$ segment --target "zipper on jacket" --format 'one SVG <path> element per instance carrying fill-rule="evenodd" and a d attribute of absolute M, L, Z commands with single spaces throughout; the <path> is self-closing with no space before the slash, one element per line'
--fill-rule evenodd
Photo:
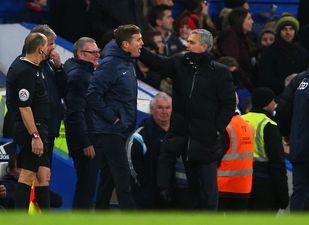
<path fill-rule="evenodd" d="M 192 84 L 191 85 L 191 89 L 189 95 L 189 99 L 191 99 L 193 90 L 195 86 L 196 76 L 197 72 L 195 72 L 193 76 Z"/>

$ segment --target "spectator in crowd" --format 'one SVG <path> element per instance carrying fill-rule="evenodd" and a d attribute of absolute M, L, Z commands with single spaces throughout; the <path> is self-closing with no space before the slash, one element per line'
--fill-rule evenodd
<path fill-rule="evenodd" d="M 234 84 L 238 98 L 238 106 L 239 110 L 243 113 L 245 112 L 245 105 L 251 95 L 251 90 L 252 92 L 253 88 L 250 81 L 246 75 L 239 67 L 239 65 L 236 59 L 232 57 L 228 56 L 220 57 L 217 61 L 227 66 L 232 75 Z"/>
<path fill-rule="evenodd" d="M 194 29 L 200 28 L 198 29 L 205 29 L 209 31 L 215 36 L 217 35 L 217 31 L 215 26 L 211 19 L 211 18 L 208 14 L 208 1 L 204 0 L 185 0 L 184 3 L 185 9 L 186 9 L 180 17 L 179 21 L 183 20 L 181 19 L 186 19 L 191 24 L 197 26 Z"/>
<path fill-rule="evenodd" d="M 174 57 L 164 58 L 142 49 L 140 60 L 152 69 L 160 71 L 163 74 L 169 74 L 173 80 L 173 111 L 170 128 L 166 140 L 159 158 L 158 177 L 158 185 L 161 190 L 161 196 L 165 196 L 168 200 L 168 193 L 171 186 L 171 179 L 173 175 L 176 157 L 182 155 L 185 166 L 188 184 L 192 194 L 193 207 L 196 208 L 204 207 L 209 210 L 216 210 L 218 202 L 217 175 L 217 162 L 223 155 L 227 147 L 227 135 L 225 129 L 229 122 L 234 112 L 236 103 L 232 78 L 227 68 L 212 60 L 209 53 L 213 45 L 213 38 L 209 31 L 202 29 L 198 29 L 192 31 L 188 39 L 188 53 L 175 55 Z M 201 195 L 205 196 L 201 203 Z"/>
<path fill-rule="evenodd" d="M 256 61 L 256 66 L 258 70 L 261 58 L 262 52 L 269 47 L 275 42 L 276 37 L 276 33 L 274 29 L 272 28 L 265 28 L 260 32 L 258 40 L 258 49 Z M 257 81 L 257 77 L 256 76 L 254 82 L 256 85 Z"/>
<path fill-rule="evenodd" d="M 50 202 L 49 194 L 50 166 L 46 145 L 47 139 L 49 111 L 49 104 L 48 95 L 44 81 L 44 76 L 40 69 L 40 63 L 48 58 L 48 41 L 46 36 L 40 33 L 32 32 L 26 37 L 24 47 L 26 52 L 25 56 L 16 61 L 14 66 L 11 67 L 7 75 L 7 81 L 6 85 L 8 109 L 14 112 L 14 139 L 21 149 L 20 158 L 20 163 L 21 170 L 16 190 L 15 206 L 19 209 L 27 209 L 29 205 L 31 186 L 37 177 L 38 180 L 36 190 L 36 199 L 41 208 L 50 208 Z"/>
<path fill-rule="evenodd" d="M 155 0 L 155 4 L 158 5 L 166 5 L 170 7 L 173 7 L 174 5 L 174 4 L 173 0 Z"/>
<path fill-rule="evenodd" d="M 304 74 L 300 75 L 303 78 L 295 92 L 293 104 L 293 111 L 291 127 L 290 148 L 290 152 L 288 158 L 292 162 L 293 168 L 292 172 L 293 178 L 293 192 L 291 198 L 291 203 L 290 207 L 292 211 L 309 211 L 309 179 L 308 175 L 309 167 L 308 141 L 308 125 L 309 125 L 307 117 L 308 117 L 308 83 L 309 79 L 307 70 Z"/>
<path fill-rule="evenodd" d="M 247 10 L 249 10 L 249 5 L 247 0 L 224 0 L 224 7 L 221 11 L 219 15 L 220 22 L 218 26 L 219 26 L 220 30 L 225 30 L 229 28 L 230 24 L 228 17 L 232 10 L 236 8 L 243 8 Z"/>
<path fill-rule="evenodd" d="M 259 44 L 261 48 L 266 48 L 273 44 L 275 41 L 275 39 L 276 35 L 275 30 L 271 29 L 264 29 L 260 32 L 259 43 Z"/>
<path fill-rule="evenodd" d="M 184 48 L 183 46 L 176 35 L 173 30 L 173 24 L 174 20 L 172 16 L 172 14 L 171 7 L 164 5 L 158 5 L 160 6 L 155 6 L 151 8 L 148 14 L 148 17 L 150 24 L 153 28 L 155 30 L 159 31 L 164 40 L 165 48 L 165 54 L 166 56 L 170 56 L 176 53 L 180 52 L 185 49 Z"/>
<path fill-rule="evenodd" d="M 252 210 L 257 210 L 276 211 L 279 209 L 284 209 L 288 206 L 289 198 L 286 170 L 283 154 L 283 150 L 282 139 L 276 122 L 271 119 L 276 106 L 274 92 L 268 88 L 256 88 L 251 97 L 252 103 L 252 107 L 251 111 L 243 116 L 246 121 L 251 124 L 254 129 L 254 156 L 253 173 L 252 190 L 250 198 L 249 207 Z"/>
<path fill-rule="evenodd" d="M 158 54 L 163 55 L 165 54 L 165 48 L 163 39 L 160 32 L 155 30 L 149 30 L 143 33 L 143 41 L 146 46 L 154 45 L 152 44 L 155 43 L 158 49 L 156 50 Z"/>
<path fill-rule="evenodd" d="M 240 69 L 244 72 L 250 82 L 252 82 L 253 72 L 253 66 L 252 61 L 256 55 L 256 49 L 255 44 L 248 36 L 249 32 L 251 32 L 253 24 L 253 20 L 249 11 L 243 8 L 233 9 L 229 16 L 230 28 L 222 32 L 218 38 L 217 45 L 219 52 L 222 56 L 230 56 L 236 59 L 239 64 Z M 247 89 L 252 89 L 252 83 L 249 88 L 247 85 Z"/>
<path fill-rule="evenodd" d="M 187 42 L 189 35 L 191 31 L 197 29 L 197 27 L 195 23 L 188 17 L 184 17 L 180 19 L 177 26 L 176 25 L 176 30 L 178 33 L 180 41 L 185 48 L 187 46 Z"/>
<path fill-rule="evenodd" d="M 89 23 L 91 35 L 95 40 L 99 43 L 103 35 L 115 29 L 120 25 L 127 24 L 135 24 L 144 30 L 147 26 L 145 20 L 143 16 L 143 0 L 119 0 L 111 2 L 108 0 L 90 0 L 89 15 Z"/>
<path fill-rule="evenodd" d="M 100 183 L 97 195 L 96 206 L 97 209 L 104 209 L 108 208 L 113 188 L 115 187 L 119 203 L 120 209 L 131 209 L 135 207 L 131 191 L 130 180 L 130 173 L 125 148 L 125 140 L 135 128 L 137 107 L 137 86 L 136 75 L 132 59 L 133 58 L 139 57 L 141 48 L 143 44 L 140 28 L 135 25 L 121 25 L 116 29 L 114 34 L 115 38 L 106 45 L 102 52 L 104 56 L 102 63 L 99 65 L 89 86 L 87 94 L 87 100 L 94 113 L 94 120 L 96 121 L 92 129 L 94 134 L 94 146 L 98 160 L 100 169 Z"/>
<path fill-rule="evenodd" d="M 259 86 L 265 86 L 271 88 L 275 92 L 276 96 L 280 95 L 283 90 L 284 86 L 284 81 L 287 76 L 294 73 L 299 73 L 307 69 L 309 60 L 308 51 L 296 43 L 296 35 L 299 30 L 299 23 L 297 19 L 290 14 L 283 14 L 276 23 L 276 34 L 277 34 L 275 42 L 268 48 L 262 52 L 260 61 L 259 68 L 258 82 Z"/>
<path fill-rule="evenodd" d="M 93 138 L 90 132 L 90 128 L 93 122 L 93 118 L 92 112 L 86 101 L 86 93 L 95 68 L 98 64 L 100 52 L 94 39 L 87 37 L 82 37 L 75 42 L 73 51 L 74 55 L 74 58 L 68 59 L 64 65 L 64 69 L 67 75 L 67 83 L 65 101 L 66 108 L 65 113 L 65 120 L 66 138 L 70 155 L 73 160 L 77 179 L 75 187 L 75 192 L 73 202 L 73 209 L 89 209 L 94 206 L 93 202 L 96 190 L 97 170 L 97 164 L 95 160 L 95 150 L 93 146 Z"/>
<path fill-rule="evenodd" d="M 21 15 L 22 22 L 26 22 L 38 24 L 46 24 L 48 21 L 48 15 L 46 11 L 45 10 L 46 5 L 47 7 L 48 0 L 25 0 L 25 8 L 23 12 L 22 13 L 22 17 Z"/>
<path fill-rule="evenodd" d="M 253 162 L 254 140 L 253 141 L 254 132 L 253 128 L 237 113 L 235 113 L 226 129 L 229 135 L 229 148 L 223 157 L 218 168 L 218 179 L 219 201 L 219 210 L 227 211 L 231 210 L 235 211 L 248 209 L 248 204 L 252 186 Z"/>
<path fill-rule="evenodd" d="M 170 7 L 173 7 L 174 5 L 174 4 L 173 0 L 146 0 L 146 1 L 148 8 L 151 8 L 156 5 L 166 5 Z"/>
<path fill-rule="evenodd" d="M 172 109 L 172 98 L 163 92 L 159 92 L 150 103 L 150 107 L 151 117 L 145 119 L 142 123 L 129 138 L 127 144 L 127 152 L 132 179 L 132 191 L 137 208 L 144 209 L 158 209 L 163 208 L 159 201 L 159 190 L 157 186 L 156 176 L 157 174 L 157 167 L 159 152 L 163 141 L 170 126 L 170 120 Z"/>

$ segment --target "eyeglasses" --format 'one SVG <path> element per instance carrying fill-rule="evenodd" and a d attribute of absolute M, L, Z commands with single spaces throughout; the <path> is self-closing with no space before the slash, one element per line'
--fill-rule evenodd
<path fill-rule="evenodd" d="M 84 52 L 94 55 L 100 54 L 100 50 L 94 51 L 85 50 L 81 50 L 81 52 Z"/>

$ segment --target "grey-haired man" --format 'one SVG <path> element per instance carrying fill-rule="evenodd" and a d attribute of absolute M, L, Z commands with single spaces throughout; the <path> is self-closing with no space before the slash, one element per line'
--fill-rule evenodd
<path fill-rule="evenodd" d="M 174 165 L 177 156 L 182 155 L 185 164 L 188 183 L 192 193 L 193 204 L 192 208 L 204 208 L 208 210 L 216 210 L 218 203 L 217 174 L 217 163 L 227 147 L 227 137 L 225 129 L 234 113 L 236 101 L 234 92 L 234 88 L 231 75 L 226 67 L 212 60 L 209 52 L 213 45 L 213 37 L 209 31 L 202 29 L 196 29 L 191 32 L 188 39 L 187 53 L 183 54 L 179 54 L 169 58 L 161 57 L 143 49 L 141 53 L 140 60 L 151 69 L 156 70 L 163 74 L 169 74 L 173 81 L 173 110 L 170 129 L 162 151 L 160 154 L 158 170 L 158 184 L 161 189 L 162 197 L 168 199 L 166 195 L 171 184 Z"/>

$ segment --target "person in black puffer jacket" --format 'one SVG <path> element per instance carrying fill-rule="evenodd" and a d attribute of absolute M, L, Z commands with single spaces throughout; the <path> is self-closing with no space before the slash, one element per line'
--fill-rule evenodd
<path fill-rule="evenodd" d="M 159 156 L 158 177 L 158 184 L 162 191 L 166 191 L 171 185 L 171 178 L 173 174 L 174 164 L 177 156 L 182 155 L 185 164 L 188 183 L 193 195 L 194 208 L 204 207 L 210 210 L 216 210 L 218 202 L 217 177 L 217 163 L 223 155 L 228 146 L 228 139 L 225 129 L 234 113 L 236 102 L 232 77 L 227 68 L 221 64 L 213 61 L 208 53 L 211 49 L 213 44 L 213 38 L 209 31 L 201 29 L 191 31 L 188 40 L 187 54 L 179 54 L 168 58 L 158 56 L 142 48 L 140 60 L 147 66 L 164 74 L 169 74 L 173 81 L 173 110 L 170 128 L 162 151 Z M 202 203 L 200 193 L 204 196 Z M 199 180 L 202 182 L 200 186 Z"/>

